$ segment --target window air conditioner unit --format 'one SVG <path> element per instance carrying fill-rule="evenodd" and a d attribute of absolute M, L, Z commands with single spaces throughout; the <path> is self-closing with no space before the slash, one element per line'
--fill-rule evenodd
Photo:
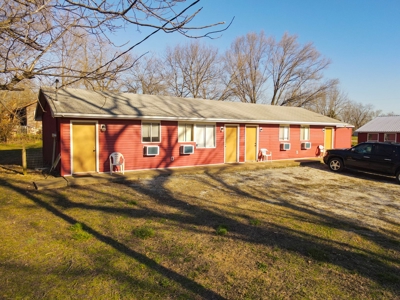
<path fill-rule="evenodd" d="M 145 146 L 144 149 L 144 154 L 147 156 L 154 156 L 159 155 L 159 146 Z"/>
<path fill-rule="evenodd" d="M 304 142 L 302 143 L 301 144 L 301 149 L 305 150 L 307 149 L 311 149 L 311 142 Z"/>
<path fill-rule="evenodd" d="M 290 143 L 282 143 L 280 144 L 281 150 L 287 151 L 285 150 L 290 150 Z"/>
<path fill-rule="evenodd" d="M 194 152 L 194 145 L 181 145 L 180 150 L 180 154 L 193 154 Z"/>

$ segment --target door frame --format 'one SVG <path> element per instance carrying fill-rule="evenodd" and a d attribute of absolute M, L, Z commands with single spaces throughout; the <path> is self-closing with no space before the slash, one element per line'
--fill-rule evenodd
<path fill-rule="evenodd" d="M 259 161 L 258 160 L 259 146 L 259 125 L 255 124 L 256 125 L 250 124 L 246 124 L 245 127 L 245 148 L 244 159 L 246 163 L 247 161 L 247 127 L 255 127 L 256 129 L 256 135 L 255 156 L 255 162 Z"/>
<path fill-rule="evenodd" d="M 331 142 L 332 148 L 331 146 L 332 150 L 335 146 L 334 145 L 334 128 L 332 127 L 324 127 L 324 150 L 327 150 L 328 149 L 326 143 L 325 145 L 326 139 L 326 129 L 330 129 L 332 133 L 331 138 Z"/>
<path fill-rule="evenodd" d="M 96 120 L 70 120 L 70 162 L 71 176 L 72 174 L 76 174 L 78 173 L 74 173 L 73 166 L 74 166 L 73 161 L 73 149 L 74 151 L 73 144 L 73 127 L 74 123 L 87 123 L 89 126 L 90 124 L 94 125 L 95 129 L 95 171 L 93 171 L 99 173 L 99 142 L 98 125 L 98 121 Z"/>
<path fill-rule="evenodd" d="M 224 163 L 237 163 L 239 162 L 240 152 L 239 154 L 240 136 L 240 128 L 239 124 L 225 124 L 224 127 Z M 236 162 L 227 162 L 226 160 L 227 142 L 226 128 L 228 127 L 235 127 L 236 129 L 237 136 L 236 149 Z"/>

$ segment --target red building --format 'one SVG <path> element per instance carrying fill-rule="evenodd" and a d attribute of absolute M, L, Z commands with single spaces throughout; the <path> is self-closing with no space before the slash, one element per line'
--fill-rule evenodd
<path fill-rule="evenodd" d="M 57 168 L 62 176 L 84 173 L 110 171 L 109 156 L 112 152 L 121 152 L 125 158 L 125 171 L 135 170 L 230 163 L 240 163 L 257 161 L 261 158 L 259 149 L 266 148 L 271 151 L 273 160 L 308 158 L 320 155 L 318 145 L 328 148 L 337 148 L 350 147 L 351 143 L 352 125 L 300 108 L 197 99 L 187 99 L 175 97 L 90 91 L 77 89 L 62 89 L 42 88 L 39 93 L 39 99 L 36 111 L 36 119 L 42 121 L 43 133 L 43 159 L 46 164 L 51 165 L 58 160 Z"/>
<path fill-rule="evenodd" d="M 377 117 L 355 131 L 358 135 L 358 143 L 370 141 L 388 142 L 395 143 L 400 143 L 400 116 L 381 116 Z"/>

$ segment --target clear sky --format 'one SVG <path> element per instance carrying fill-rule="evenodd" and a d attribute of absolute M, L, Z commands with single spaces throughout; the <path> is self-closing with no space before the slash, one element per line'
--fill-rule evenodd
<path fill-rule="evenodd" d="M 313 42 L 316 49 L 323 55 L 333 61 L 328 70 L 324 73 L 326 78 L 339 78 L 341 90 L 347 94 L 350 100 L 367 104 L 372 104 L 375 109 L 381 110 L 385 113 L 393 112 L 400 115 L 400 0 L 246 0 L 201 0 L 196 8 L 204 7 L 193 24 L 205 24 L 223 21 L 229 23 L 234 16 L 234 22 L 228 30 L 222 33 L 222 37 L 212 40 L 205 38 L 204 42 L 217 46 L 222 53 L 227 49 L 237 36 L 244 35 L 249 32 L 259 32 L 263 30 L 267 36 L 273 36 L 279 41 L 283 33 L 296 34 L 301 43 Z M 189 41 L 177 34 L 157 33 L 134 51 L 138 54 L 145 51 L 162 52 L 166 47 Z M 142 35 L 135 34 L 135 38 L 130 41 L 137 41 Z"/>

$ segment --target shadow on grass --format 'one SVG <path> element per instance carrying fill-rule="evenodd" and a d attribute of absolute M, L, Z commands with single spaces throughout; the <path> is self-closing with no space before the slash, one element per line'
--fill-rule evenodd
<path fill-rule="evenodd" d="M 28 193 L 24 190 L 16 186 L 9 186 L 11 184 L 0 178 L 0 184 L 3 185 L 8 184 L 8 187 L 23 195 L 44 209 L 61 219 L 72 225 L 79 223 L 83 224 L 85 230 L 98 240 L 110 246 L 116 250 L 134 259 L 152 269 L 161 275 L 164 276 L 170 280 L 174 281 L 180 285 L 185 289 L 206 299 L 225 299 L 225 298 L 190 279 L 162 266 L 153 260 L 142 254 L 131 249 L 122 243 L 93 229 L 92 227 L 71 217 L 64 213 L 58 208 L 40 199 L 32 193 Z M 62 195 L 56 194 L 59 200 L 65 203 L 69 201 L 62 196 Z M 70 203 L 70 207 L 74 207 L 73 203 Z"/>
<path fill-rule="evenodd" d="M 149 209 L 136 209 L 116 208 L 105 206 L 92 205 L 85 203 L 74 203 L 66 199 L 59 199 L 54 203 L 58 206 L 65 208 L 75 207 L 87 210 L 99 210 L 109 213 L 125 215 L 136 218 L 160 218 L 178 222 L 188 230 L 196 232 L 192 225 L 214 228 L 220 224 L 228 225 L 230 232 L 236 234 L 233 238 L 255 244 L 261 244 L 281 248 L 318 261 L 330 263 L 372 279 L 382 285 L 399 290 L 400 276 L 394 275 L 394 282 L 388 282 L 384 274 L 398 274 L 398 269 L 387 264 L 386 262 L 400 264 L 400 260 L 392 259 L 386 255 L 370 252 L 358 247 L 352 247 L 344 243 L 333 242 L 327 239 L 319 238 L 286 227 L 282 224 L 273 224 L 269 230 L 244 224 L 231 217 L 204 208 L 200 205 L 190 205 L 185 201 L 165 187 L 168 180 L 169 172 L 159 171 L 159 176 L 151 180 L 146 185 L 138 184 L 129 187 L 137 192 L 148 196 L 160 202 L 164 205 L 186 213 L 164 213 Z M 320 225 L 338 229 L 354 231 L 386 249 L 399 250 L 399 242 L 378 232 L 373 232 L 369 229 L 358 225 L 356 220 L 347 219 L 343 220 L 330 215 L 316 212 L 312 207 L 308 208 L 295 205 L 281 197 L 279 193 L 266 190 L 257 190 L 257 194 L 263 197 L 255 197 L 254 195 L 224 181 L 216 173 L 206 173 L 207 180 L 203 181 L 205 189 L 224 189 L 226 193 L 234 193 L 239 196 L 272 205 L 284 207 L 308 215 L 313 222 Z M 192 195 L 192 200 L 202 203 L 203 199 Z"/>
<path fill-rule="evenodd" d="M 79 208 L 85 210 L 101 211 L 109 214 L 124 215 L 137 218 L 161 218 L 179 222 L 181 226 L 196 233 L 196 229 L 191 225 L 199 225 L 214 228 L 219 224 L 224 224 L 228 226 L 233 239 L 239 239 L 250 243 L 278 247 L 300 255 L 321 262 L 328 262 L 375 281 L 398 294 L 400 282 L 399 271 L 397 267 L 387 265 L 391 262 L 400 265 L 399 259 L 393 259 L 383 254 L 378 254 L 345 244 L 315 237 L 311 235 L 285 227 L 284 224 L 271 224 L 266 228 L 256 227 L 239 222 L 232 216 L 228 216 L 206 208 L 202 204 L 203 198 L 193 196 L 190 206 L 182 197 L 167 188 L 168 172 L 159 171 L 159 175 L 147 181 L 147 185 L 139 184 L 120 184 L 126 188 L 148 196 L 164 205 L 184 213 L 173 213 L 161 212 L 147 208 L 132 209 L 95 205 L 88 203 L 76 203 L 62 195 L 55 193 L 56 198 L 53 205 L 41 200 L 33 193 L 28 195 L 22 190 L 15 186 L 16 191 L 26 196 L 40 206 L 72 225 L 81 221 L 73 219 L 61 211 L 66 208 Z M 306 214 L 316 223 L 334 228 L 346 230 L 350 228 L 354 230 L 371 232 L 371 230 L 358 225 L 356 220 L 343 220 L 324 213 L 318 213 L 311 207 L 298 206 L 285 200 L 279 193 L 261 189 L 257 189 L 257 196 L 223 180 L 217 173 L 205 173 L 205 179 L 201 182 L 205 189 L 218 189 L 223 190 L 227 193 L 234 193 L 239 196 L 272 205 L 283 207 Z M 93 229 L 89 226 L 85 225 L 88 232 L 102 242 L 148 266 L 160 274 L 176 282 L 186 289 L 207 299 L 223 299 L 223 297 L 188 278 L 160 265 L 153 260 L 140 253 L 134 251 L 122 243 Z M 399 242 L 378 232 L 371 234 L 361 234 L 366 238 L 387 249 L 399 251 Z M 388 281 L 386 274 L 394 274 Z M 199 205 L 194 204 L 197 200 Z M 247 214 L 244 210 L 243 215 Z"/>
<path fill-rule="evenodd" d="M 151 186 L 164 187 L 168 177 L 162 176 L 152 183 L 148 183 L 147 188 L 142 185 L 131 187 L 137 191 L 150 196 L 168 206 L 184 211 L 185 214 L 166 215 L 155 212 L 146 212 L 146 217 L 165 218 L 179 222 L 189 230 L 193 230 L 187 225 L 202 225 L 214 228 L 219 224 L 224 224 L 229 227 L 229 231 L 236 234 L 234 238 L 256 244 L 261 244 L 284 249 L 321 262 L 328 262 L 371 279 L 386 287 L 390 288 L 398 292 L 400 288 L 400 276 L 398 268 L 389 265 L 385 262 L 389 262 L 399 265 L 400 260 L 389 257 L 383 254 L 379 254 L 356 247 L 352 247 L 347 244 L 334 242 L 327 239 L 317 238 L 295 230 L 288 228 L 283 225 L 275 224 L 268 230 L 241 223 L 234 219 L 196 205 L 190 205 L 178 198 L 165 187 L 160 195 Z M 303 213 L 318 221 L 319 225 L 327 226 L 338 229 L 355 231 L 366 239 L 372 241 L 383 248 L 398 251 L 400 245 L 399 241 L 365 227 L 358 225 L 358 220 L 344 219 L 338 218 L 331 215 L 317 212 L 312 207 L 308 208 L 296 205 L 283 199 L 279 192 L 272 192 L 268 190 L 257 190 L 260 196 L 256 197 L 252 194 L 224 181 L 218 174 L 206 172 L 206 176 L 214 183 L 204 180 L 203 183 L 205 188 L 225 189 L 225 193 L 231 193 L 260 202 L 266 202 L 270 205 L 280 206 Z M 391 280 L 387 280 L 386 274 L 392 274 Z M 203 201 L 203 199 L 191 196 L 195 200 Z M 139 217 L 142 212 L 137 212 L 133 215 Z M 273 203 L 267 199 L 274 199 Z M 302 195 L 307 197 L 306 192 Z M 342 249 L 349 248 L 349 250 Z"/>

